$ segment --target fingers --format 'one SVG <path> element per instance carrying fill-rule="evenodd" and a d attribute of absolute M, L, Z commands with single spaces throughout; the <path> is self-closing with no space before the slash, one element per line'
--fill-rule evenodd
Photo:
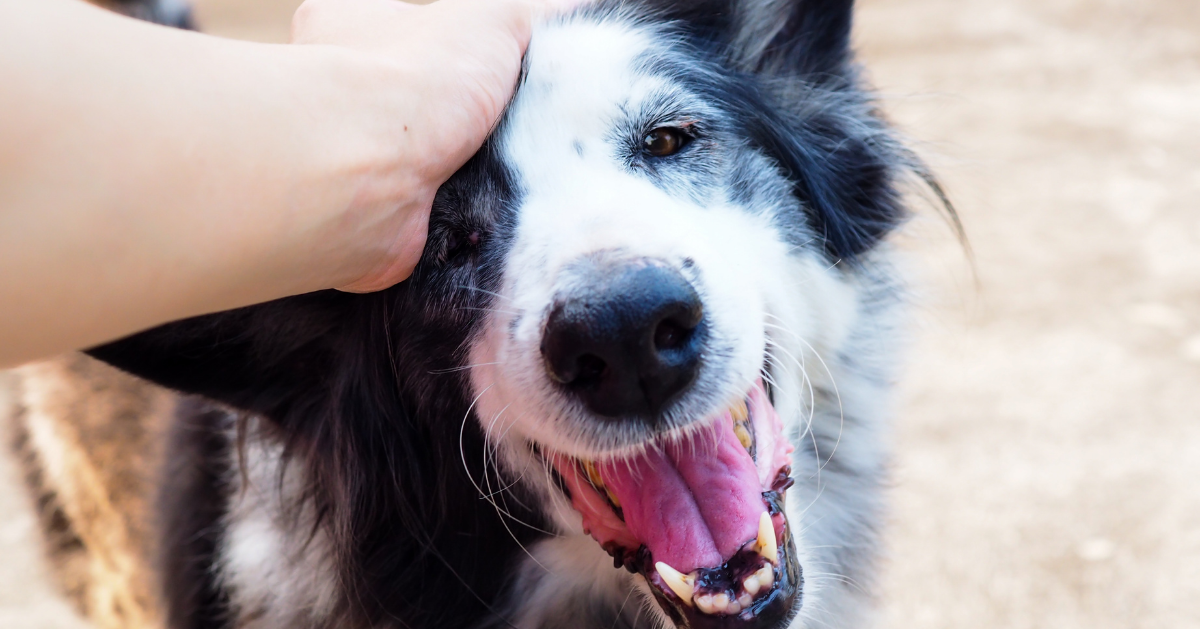
<path fill-rule="evenodd" d="M 443 0 L 423 6 L 392 0 L 305 0 L 292 17 L 292 42 L 299 44 L 329 44 L 376 52 L 395 50 L 398 44 L 412 37 L 426 38 L 429 28 L 450 30 L 464 19 L 470 23 L 489 25 L 493 28 L 505 28 L 524 44 L 534 23 L 585 4 L 590 0 Z"/>
<path fill-rule="evenodd" d="M 423 253 L 431 202 L 438 187 L 477 151 L 510 100 L 519 75 L 522 56 L 537 22 L 584 4 L 589 0 L 442 0 L 426 5 L 413 5 L 394 0 L 305 0 L 294 16 L 292 41 L 297 44 L 332 45 L 368 54 L 353 56 L 353 63 L 365 66 L 371 79 L 354 85 L 363 92 L 346 94 L 368 112 L 355 117 L 359 121 L 378 120 L 378 141 L 389 148 L 382 154 L 396 155 L 378 175 L 380 181 L 413 181 L 411 188 L 396 193 L 407 196 L 353 209 L 359 223 L 372 226 L 351 237 L 364 243 L 363 259 L 375 260 L 364 274 L 341 289 L 356 292 L 379 290 L 402 280 L 410 274 Z"/>

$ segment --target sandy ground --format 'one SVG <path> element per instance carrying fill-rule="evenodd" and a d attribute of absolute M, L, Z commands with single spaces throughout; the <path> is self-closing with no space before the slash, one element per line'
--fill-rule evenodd
<path fill-rule="evenodd" d="M 1191 629 L 1200 623 L 1200 207 L 1200 2 L 1185 0 L 862 0 L 857 40 L 888 112 L 934 164 L 961 209 L 975 252 L 978 283 L 943 225 L 928 215 L 915 221 L 902 243 L 913 259 L 917 303 L 911 359 L 900 389 L 890 556 L 881 589 L 882 626 L 898 628 Z M 0 456 L 0 628 L 68 628 L 81 626 L 45 579 L 28 502 L 19 489 L 14 464 Z M 290 0 L 203 0 L 198 14 L 207 31 L 235 37 L 277 41 L 286 38 Z"/>
<path fill-rule="evenodd" d="M 886 108 L 906 131 L 920 140 L 959 204 L 977 255 L 980 289 L 974 291 L 951 244 L 925 224 L 908 243 L 926 265 L 926 298 L 918 315 L 919 334 L 904 381 L 898 430 L 892 560 L 884 586 L 885 626 L 912 628 L 1200 628 L 1200 203 L 1200 4 L 1192 0 L 867 0 L 857 32 L 870 72 L 885 97 Z"/>

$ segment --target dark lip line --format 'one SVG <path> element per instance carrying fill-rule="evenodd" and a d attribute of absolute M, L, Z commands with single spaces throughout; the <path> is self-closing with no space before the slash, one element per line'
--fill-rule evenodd
<path fill-rule="evenodd" d="M 684 604 L 671 593 L 656 585 L 647 573 L 643 575 L 655 600 L 677 629 L 706 629 L 710 627 L 727 627 L 726 623 L 754 622 L 766 616 L 771 627 L 787 627 L 800 612 L 803 605 L 803 568 L 799 562 L 790 523 L 784 511 L 782 491 L 769 490 L 762 493 L 770 514 L 784 513 L 785 524 L 779 546 L 780 560 L 775 569 L 775 583 L 767 595 L 756 599 L 751 607 L 752 613 L 748 620 L 744 615 L 706 614 L 691 606 Z"/>

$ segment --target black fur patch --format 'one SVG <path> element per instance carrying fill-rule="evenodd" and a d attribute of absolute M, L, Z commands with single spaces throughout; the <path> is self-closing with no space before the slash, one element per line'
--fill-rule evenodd
<path fill-rule="evenodd" d="M 498 487 L 513 484 L 483 466 L 485 447 L 478 423 L 468 415 L 466 372 L 458 370 L 471 335 L 491 302 L 512 228 L 516 195 L 509 176 L 490 149 L 485 149 L 447 183 L 436 198 L 426 253 L 412 279 L 381 293 L 357 295 L 325 291 L 172 324 L 89 351 L 93 356 L 168 387 L 195 393 L 262 415 L 282 430 L 290 462 L 302 465 L 311 478 L 311 499 L 332 538 L 340 574 L 336 580 L 348 588 L 343 608 L 350 626 L 464 627 L 488 615 L 506 574 L 520 555 L 518 543 L 530 544 L 542 517 L 511 496 L 504 508 L 523 524 L 501 520 L 494 506 L 481 498 L 476 485 Z M 188 628 L 187 619 L 205 597 L 203 585 L 186 586 L 195 571 L 180 570 L 178 582 L 169 586 L 171 616 Z M 188 552 L 186 536 L 169 537 L 165 555 Z M 203 413 L 184 422 L 211 422 Z M 184 521 L 201 516 L 183 513 Z"/>
<path fill-rule="evenodd" d="M 165 463 L 158 499 L 159 560 L 164 596 L 169 602 L 167 623 L 174 629 L 218 629 L 229 626 L 231 621 L 228 596 L 218 585 L 214 571 L 225 515 L 229 505 L 229 468 L 233 455 L 233 444 L 229 438 L 233 417 L 202 400 L 192 398 L 182 401 L 168 437 L 167 450 L 170 454 Z"/>

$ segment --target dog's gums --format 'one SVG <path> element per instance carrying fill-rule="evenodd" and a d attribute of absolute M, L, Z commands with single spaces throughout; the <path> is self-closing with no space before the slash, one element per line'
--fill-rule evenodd
<path fill-rule="evenodd" d="M 662 608 L 680 627 L 721 626 L 769 626 L 796 607 L 800 574 L 782 506 L 784 493 L 791 484 L 789 460 L 793 449 L 782 433 L 782 424 L 759 380 L 745 398 L 689 432 L 645 444 L 636 454 L 593 461 L 559 455 L 551 457 L 576 510 L 581 514 L 585 530 L 614 558 L 614 564 L 644 577 Z"/>

